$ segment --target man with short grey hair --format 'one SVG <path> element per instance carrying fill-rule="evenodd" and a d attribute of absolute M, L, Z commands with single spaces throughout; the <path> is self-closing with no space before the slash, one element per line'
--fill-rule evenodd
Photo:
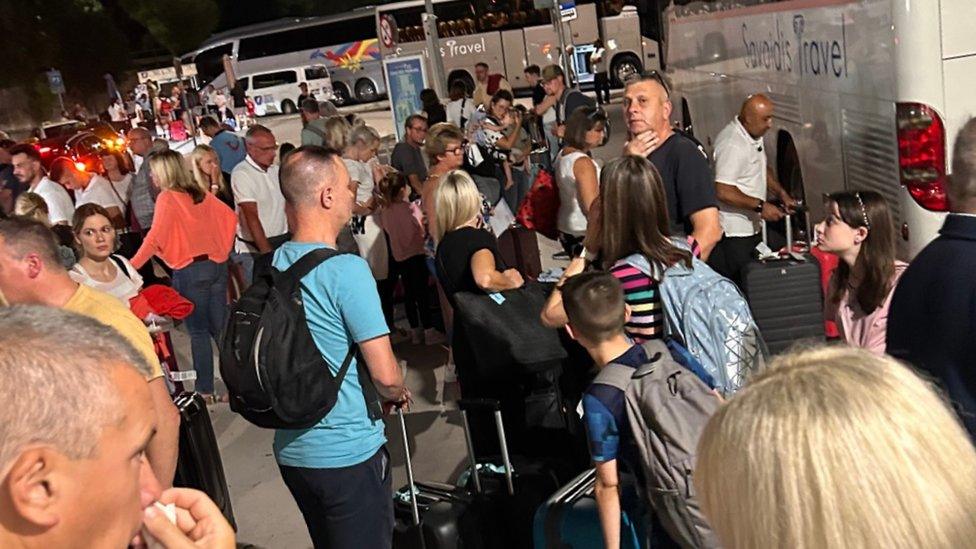
<path fill-rule="evenodd" d="M 0 294 L 8 304 L 32 304 L 59 308 L 87 316 L 113 328 L 139 351 L 153 372 L 145 377 L 149 387 L 148 396 L 157 416 L 156 431 L 147 448 L 147 456 L 159 479 L 167 486 L 172 482 L 177 458 L 180 417 L 170 397 L 152 341 L 145 325 L 118 299 L 72 280 L 58 259 L 58 251 L 53 233 L 41 222 L 20 218 L 12 218 L 0 221 Z"/>
<path fill-rule="evenodd" d="M 249 284 L 252 279 L 255 261 L 258 256 L 270 253 L 288 239 L 288 224 L 285 212 L 285 202 L 279 186 L 279 166 L 274 165 L 278 147 L 274 134 L 267 127 L 256 124 L 249 128 L 245 135 L 246 157 L 231 172 L 231 185 L 239 218 L 237 237 L 233 259 L 243 268 L 245 281 Z"/>
<path fill-rule="evenodd" d="M 907 362 L 939 380 L 946 390 L 948 399 L 953 403 L 972 439 L 976 440 L 976 334 L 976 238 L 976 118 L 972 118 L 960 130 L 953 149 L 952 171 L 946 186 L 950 211 L 940 231 L 940 235 L 917 255 L 902 276 L 892 298 L 888 319 L 886 348 L 888 353 Z"/>
<path fill-rule="evenodd" d="M 81 546 L 119 549 L 153 539 L 166 548 L 185 547 L 234 548 L 234 532 L 213 503 L 200 491 L 181 489 L 162 490 L 145 455 L 158 423 L 144 379 L 151 371 L 143 356 L 112 329 L 88 317 L 53 308 L 36 306 L 0 307 L 0 431 L 0 526 L 0 547 L 58 547 Z M 187 519 L 182 527 L 172 524 L 155 508 L 157 503 L 174 505 Z"/>
<path fill-rule="evenodd" d="M 367 549 L 389 548 L 392 542 L 393 517 L 391 480 L 383 421 L 373 406 L 376 391 L 385 402 L 406 404 L 410 397 L 390 344 L 389 332 L 371 272 L 366 260 L 351 254 L 335 254 L 319 263 L 302 280 L 302 294 L 308 326 L 318 348 L 335 375 L 352 347 L 358 347 L 365 369 L 354 356 L 342 381 L 336 406 L 312 429 L 276 431 L 274 445 L 275 457 L 284 480 L 304 516 L 315 547 L 359 547 Z M 274 268 L 284 271 L 308 254 L 337 249 L 337 235 L 349 223 L 356 197 L 340 152 L 315 146 L 302 146 L 285 157 L 281 173 L 281 186 L 295 222 L 294 236 L 274 254 Z M 370 375 L 359 375 L 366 369 Z"/>

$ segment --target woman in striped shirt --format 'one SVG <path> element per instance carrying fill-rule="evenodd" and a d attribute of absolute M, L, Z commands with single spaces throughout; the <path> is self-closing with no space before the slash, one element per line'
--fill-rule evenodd
<path fill-rule="evenodd" d="M 625 156 L 608 163 L 601 172 L 599 197 L 590 211 L 584 250 L 580 257 L 573 259 L 542 312 L 542 322 L 549 327 L 563 327 L 567 322 L 559 290 L 566 279 L 582 272 L 590 260 L 596 267 L 608 270 L 622 282 L 629 315 L 625 331 L 637 343 L 664 336 L 662 304 L 658 288 L 664 270 L 679 262 L 691 265 L 691 253 L 675 245 L 671 240 L 664 187 L 659 173 L 647 159 L 635 156 Z M 627 259 L 636 254 L 644 257 L 650 266 L 650 273 Z"/>

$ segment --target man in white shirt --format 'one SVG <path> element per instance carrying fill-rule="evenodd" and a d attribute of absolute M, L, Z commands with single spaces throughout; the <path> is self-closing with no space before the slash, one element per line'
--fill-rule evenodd
<path fill-rule="evenodd" d="M 89 203 L 93 203 L 101 206 L 107 210 L 110 219 L 115 227 L 125 227 L 124 215 L 125 207 L 123 201 L 114 191 L 109 181 L 100 175 L 79 169 L 73 161 L 67 158 L 58 158 L 52 163 L 50 171 L 50 178 L 65 188 L 74 191 L 76 207 Z"/>
<path fill-rule="evenodd" d="M 40 162 L 40 154 L 36 148 L 28 143 L 14 146 L 10 150 L 14 171 L 14 175 L 21 183 L 29 186 L 28 191 L 40 195 L 46 202 L 48 209 L 48 218 L 52 224 L 70 224 L 74 211 L 74 204 L 65 189 L 44 175 L 43 169 Z"/>
<path fill-rule="evenodd" d="M 756 246 L 761 242 L 761 221 L 777 221 L 794 208 L 796 202 L 782 187 L 767 164 L 763 137 L 772 126 L 773 104 L 766 95 L 756 94 L 746 98 L 739 114 L 716 137 L 714 152 L 716 189 L 724 235 L 707 261 L 718 272 L 741 286 L 741 269 L 753 260 Z M 779 199 L 783 206 L 772 204 L 766 201 L 770 197 Z"/>
<path fill-rule="evenodd" d="M 231 173 L 231 185 L 239 218 L 234 260 L 242 266 L 246 283 L 250 283 L 257 258 L 266 254 L 270 266 L 270 253 L 290 238 L 285 210 L 285 201 L 280 189 L 279 178 L 279 166 L 273 165 L 278 147 L 274 134 L 267 128 L 256 124 L 249 128 L 245 137 L 246 156 L 244 161 L 239 163 Z"/>

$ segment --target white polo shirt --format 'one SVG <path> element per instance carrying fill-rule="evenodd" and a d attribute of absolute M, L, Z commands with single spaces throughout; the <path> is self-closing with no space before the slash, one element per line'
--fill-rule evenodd
<path fill-rule="evenodd" d="M 278 165 L 272 165 L 265 173 L 248 154 L 243 162 L 238 163 L 231 174 L 231 187 L 237 205 L 238 223 L 235 251 L 239 253 L 257 253 L 257 248 L 242 241 L 253 242 L 253 238 L 244 223 L 239 204 L 250 202 L 257 204 L 258 216 L 267 238 L 282 235 L 288 231 L 287 219 L 285 211 L 285 200 L 280 189 Z"/>
<path fill-rule="evenodd" d="M 52 224 L 65 223 L 71 223 L 75 207 L 70 196 L 64 188 L 59 184 L 44 176 L 40 180 L 36 186 L 29 190 L 43 198 L 48 208 L 48 218 Z"/>
<path fill-rule="evenodd" d="M 120 212 L 124 214 L 125 210 L 125 205 L 112 188 L 111 183 L 103 177 L 97 174 L 93 174 L 88 186 L 84 189 L 75 190 L 76 207 L 89 203 L 93 203 L 101 206 L 107 209 L 113 207 L 118 208 Z"/>
<path fill-rule="evenodd" d="M 765 200 L 767 196 L 767 183 L 766 179 L 767 161 L 762 138 L 752 138 L 736 117 L 716 137 L 714 150 L 715 178 L 717 182 L 738 187 L 742 193 L 753 198 Z M 738 208 L 719 201 L 721 224 L 726 236 L 733 237 L 753 236 L 761 230 L 759 213 L 751 209 Z"/>

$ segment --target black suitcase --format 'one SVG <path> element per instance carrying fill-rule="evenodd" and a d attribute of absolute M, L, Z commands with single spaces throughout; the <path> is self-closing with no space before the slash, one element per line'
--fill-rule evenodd
<path fill-rule="evenodd" d="M 174 403 L 182 416 L 179 435 L 179 454 L 173 486 L 193 488 L 204 492 L 213 500 L 234 529 L 237 529 L 216 437 L 205 401 L 197 392 L 185 392 L 176 397 Z"/>
<path fill-rule="evenodd" d="M 459 403 L 468 446 L 469 468 L 461 474 L 457 484 L 472 489 L 477 494 L 484 494 L 491 518 L 503 525 L 498 537 L 485 540 L 489 548 L 531 548 L 533 544 L 533 522 L 536 509 L 561 487 L 558 471 L 548 460 L 509 455 L 500 403 L 490 399 L 462 399 Z M 475 458 L 468 415 L 471 410 L 490 410 L 494 415 L 500 450 L 500 456 L 480 460 Z M 561 456 L 553 456 L 558 461 Z"/>
<path fill-rule="evenodd" d="M 400 409 L 397 414 L 405 453 L 405 465 L 408 484 L 394 494 L 394 508 L 395 522 L 392 546 L 397 549 L 476 549 L 492 546 L 485 543 L 485 531 L 491 532 L 485 498 L 463 487 L 431 482 L 415 482 L 410 455 L 409 442 L 403 413 Z"/>
<path fill-rule="evenodd" d="M 791 216 L 786 217 L 787 254 L 777 259 L 756 261 L 743 268 L 742 282 L 745 295 L 770 354 L 781 353 L 798 342 L 816 343 L 825 341 L 823 302 L 819 263 L 811 254 L 793 252 Z M 763 232 L 765 242 L 766 231 L 764 225 Z"/>

